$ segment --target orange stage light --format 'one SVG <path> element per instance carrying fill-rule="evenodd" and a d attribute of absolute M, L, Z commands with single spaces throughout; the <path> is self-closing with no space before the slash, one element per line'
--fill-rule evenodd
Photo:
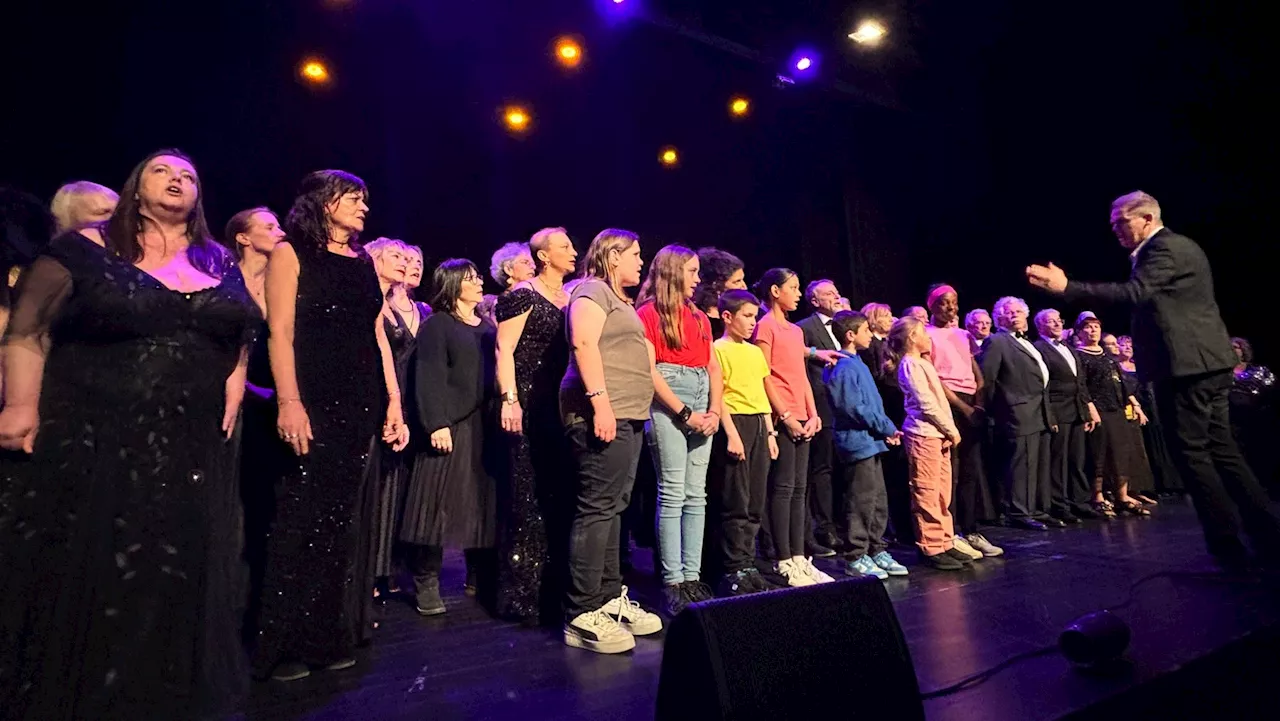
<path fill-rule="evenodd" d="M 565 36 L 557 39 L 554 46 L 554 53 L 556 61 L 565 68 L 576 68 L 582 61 L 584 53 L 582 46 L 578 41 L 571 37 Z"/>
<path fill-rule="evenodd" d="M 659 159 L 661 164 L 667 167 L 675 167 L 679 162 L 679 155 L 677 150 L 671 146 L 661 149 Z"/>
<path fill-rule="evenodd" d="M 302 78 L 308 82 L 315 84 L 323 84 L 328 82 L 330 78 L 329 72 L 326 66 L 318 60 L 306 60 L 301 66 L 300 71 Z"/>
<path fill-rule="evenodd" d="M 735 96 L 730 102 L 730 111 L 732 115 L 740 117 L 745 116 L 750 113 L 750 102 L 747 98 L 740 96 Z"/>
<path fill-rule="evenodd" d="M 525 108 L 517 106 L 508 106 L 503 111 L 503 120 L 508 129 L 514 132 L 523 132 L 527 130 L 531 122 L 531 115 Z"/>

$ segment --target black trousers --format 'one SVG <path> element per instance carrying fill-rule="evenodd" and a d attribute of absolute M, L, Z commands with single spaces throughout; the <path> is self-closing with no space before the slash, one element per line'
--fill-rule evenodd
<path fill-rule="evenodd" d="M 734 573 L 752 567 L 754 563 L 756 538 L 763 518 L 767 495 L 767 482 L 770 463 L 765 415 L 731 415 L 730 419 L 742 440 L 745 456 L 744 461 L 728 455 L 725 435 L 718 434 L 713 447 L 708 477 L 708 493 L 716 513 L 710 517 L 719 527 L 707 536 L 715 536 L 718 557 L 713 567 L 723 573 Z"/>
<path fill-rule="evenodd" d="M 643 440 L 643 420 L 618 420 L 616 439 L 606 444 L 596 438 L 590 423 L 573 423 L 565 429 L 577 467 L 575 502 L 569 541 L 569 581 L 565 604 L 566 618 L 571 619 L 582 613 L 599 609 L 609 600 L 620 595 L 622 578 L 619 557 L 619 542 L 621 531 L 621 517 L 629 502 Z"/>
<path fill-rule="evenodd" d="M 845 490 L 843 509 L 847 529 L 845 539 L 849 546 L 849 557 L 856 559 L 864 555 L 875 555 L 886 549 L 883 538 L 888 522 L 888 497 L 880 454 L 863 460 L 841 464 L 841 474 Z"/>
<path fill-rule="evenodd" d="M 1233 376 L 1229 369 L 1220 372 L 1168 379 L 1155 383 L 1156 400 L 1170 452 L 1191 497 L 1202 525 L 1208 548 L 1215 556 L 1233 558 L 1242 556 L 1246 551 L 1239 537 L 1241 526 L 1261 553 L 1280 553 L 1280 522 L 1270 510 L 1268 497 L 1244 459 L 1231 433 L 1228 398 Z"/>
<path fill-rule="evenodd" d="M 979 521 L 994 519 L 997 514 L 988 490 L 982 440 L 986 432 L 986 417 L 982 417 L 980 424 L 975 425 L 958 412 L 953 414 L 961 437 L 961 443 L 954 451 L 952 459 L 952 501 L 950 510 L 953 516 L 955 532 L 963 534 L 977 532 Z M 968 404 L 974 404 L 974 395 L 956 392 L 957 396 Z"/>
<path fill-rule="evenodd" d="M 1059 424 L 1057 433 L 1050 434 L 1049 506 L 1051 515 L 1058 517 L 1074 515 L 1077 511 L 1088 507 L 1092 496 L 1091 473 L 1086 470 L 1087 458 L 1087 435 L 1083 422 Z"/>
<path fill-rule="evenodd" d="M 1046 431 L 1014 437 L 998 437 L 996 441 L 1002 452 L 1005 501 L 1008 515 L 1014 518 L 1038 518 L 1046 515 L 1048 495 L 1047 490 L 1050 474 L 1050 432 Z"/>
<path fill-rule="evenodd" d="M 762 553 L 771 560 L 782 561 L 803 554 L 806 531 L 806 488 L 810 446 L 809 442 L 793 440 L 782 430 L 778 438 L 779 452 L 778 458 L 771 464 L 768 476 L 766 513 L 760 536 Z"/>
<path fill-rule="evenodd" d="M 825 426 L 810 440 L 808 475 L 808 506 L 810 522 L 807 526 L 807 538 L 812 541 L 819 537 L 828 539 L 836 534 L 834 515 L 833 477 L 835 473 L 834 439 L 831 429 Z"/>

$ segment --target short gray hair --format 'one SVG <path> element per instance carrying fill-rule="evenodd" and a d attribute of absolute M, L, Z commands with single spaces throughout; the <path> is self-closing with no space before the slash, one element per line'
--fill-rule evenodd
<path fill-rule="evenodd" d="M 1057 314 L 1062 315 L 1056 309 L 1050 308 L 1046 308 L 1036 313 L 1034 317 L 1034 324 L 1038 329 L 1042 322 L 1045 321 L 1050 314 Z"/>
<path fill-rule="evenodd" d="M 500 247 L 491 257 L 490 274 L 503 290 L 507 288 L 509 279 L 508 267 L 518 257 L 525 254 L 532 255 L 528 244 L 523 242 L 509 242 Z"/>
<path fill-rule="evenodd" d="M 408 244 L 398 239 L 393 239 L 384 237 L 380 237 L 373 241 L 363 245 L 363 247 L 375 261 L 378 261 L 385 250 L 393 248 L 406 252 L 410 252 Z"/>
<path fill-rule="evenodd" d="M 967 313 L 964 320 L 964 323 L 966 327 L 972 324 L 978 316 L 985 316 L 991 321 L 991 315 L 986 309 L 978 308 Z"/>
<path fill-rule="evenodd" d="M 550 237 L 555 234 L 560 233 L 568 235 L 567 230 L 562 227 L 548 227 L 540 230 L 533 234 L 527 244 L 527 249 L 534 263 L 535 272 L 541 272 L 543 265 L 542 261 L 538 258 L 537 251 L 547 249 Z"/>
<path fill-rule="evenodd" d="M 993 307 L 992 313 L 996 325 L 1004 330 L 1008 327 L 1002 323 L 1008 309 L 1012 307 L 1019 306 L 1029 311 L 1029 307 L 1023 299 L 1011 296 L 1008 296 L 998 299 Z"/>
<path fill-rule="evenodd" d="M 61 186 L 53 196 L 50 206 L 50 211 L 54 218 L 58 232 L 77 229 L 78 222 L 76 217 L 80 200 L 88 196 L 100 195 L 110 200 L 113 204 L 118 202 L 119 197 L 115 190 L 91 181 L 75 181 Z"/>
<path fill-rule="evenodd" d="M 1161 210 L 1158 202 L 1154 197 L 1141 190 L 1137 190 L 1121 196 L 1112 202 L 1111 208 L 1113 212 L 1118 210 L 1125 215 L 1136 214 L 1143 215 L 1150 214 L 1156 222 L 1161 220 Z"/>

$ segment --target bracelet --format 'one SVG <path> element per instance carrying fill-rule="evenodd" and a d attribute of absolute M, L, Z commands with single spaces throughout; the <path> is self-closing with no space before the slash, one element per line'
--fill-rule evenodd
<path fill-rule="evenodd" d="M 279 404 L 296 403 L 302 404 L 302 401 L 300 397 L 296 397 L 286 398 L 280 397 L 277 399 Z"/>
<path fill-rule="evenodd" d="M 710 410 L 705 413 L 707 414 L 714 415 L 716 416 L 718 420 L 722 420 L 719 412 L 712 410 Z"/>
<path fill-rule="evenodd" d="M 776 430 L 772 430 L 767 432 L 768 437 L 778 437 L 779 435 L 778 431 Z"/>
<path fill-rule="evenodd" d="M 607 391 L 604 389 L 593 391 L 589 391 L 585 392 L 586 398 L 591 399 L 599 396 L 603 396 Z"/>
<path fill-rule="evenodd" d="M 817 357 L 817 350 L 816 346 L 811 346 L 807 348 L 808 353 L 806 358 L 813 358 Z"/>
<path fill-rule="evenodd" d="M 516 391 L 512 390 L 508 390 L 501 393 L 502 402 L 506 405 L 515 405 L 518 401 L 518 396 Z"/>
<path fill-rule="evenodd" d="M 779 417 L 779 421 L 784 422 L 792 416 L 792 411 L 788 411 Z"/>

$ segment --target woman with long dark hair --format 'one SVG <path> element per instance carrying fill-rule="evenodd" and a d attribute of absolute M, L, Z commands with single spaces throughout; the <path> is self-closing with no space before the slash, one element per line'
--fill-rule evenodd
<path fill-rule="evenodd" d="M 439 592 L 439 576 L 445 547 L 460 548 L 468 552 L 469 592 L 475 593 L 476 550 L 493 547 L 495 512 L 495 478 L 487 464 L 493 458 L 485 452 L 485 412 L 493 398 L 495 354 L 495 328 L 477 314 L 477 307 L 483 297 L 483 282 L 475 265 L 466 259 L 448 259 L 433 271 L 433 313 L 423 324 L 418 335 L 415 378 L 418 425 L 427 437 L 419 443 L 408 482 L 400 539 L 408 545 L 405 552 L 410 572 L 414 575 L 416 608 L 421 615 L 437 615 L 447 611 Z"/>
<path fill-rule="evenodd" d="M 202 210 L 200 181 L 192 161 L 176 150 L 153 152 L 133 169 L 122 190 L 120 204 L 106 226 L 61 236 L 44 249 L 24 275 L 4 347 L 6 405 L 0 416 L 0 447 L 28 455 L 0 459 L 0 683 L 0 718 L 15 719 L 219 718 L 233 707 L 247 677 L 238 634 L 243 597 L 239 496 L 232 433 L 244 390 L 246 346 L 258 315 L 231 254 L 211 237 Z"/>
<path fill-rule="evenodd" d="M 497 381 L 502 400 L 500 422 L 510 441 L 509 483 L 499 485 L 498 510 L 497 611 L 500 616 L 530 623 L 557 618 L 567 536 L 558 499 L 565 494 L 556 492 L 570 472 L 558 408 L 559 385 L 568 362 L 564 312 L 569 297 L 563 288 L 566 277 L 575 270 L 577 253 L 564 228 L 546 228 L 532 235 L 528 245 L 537 271 L 533 278 L 519 283 L 498 298 L 495 313 L 497 320 Z"/>
<path fill-rule="evenodd" d="M 409 441 L 402 417 L 393 359 L 379 318 L 384 300 L 373 263 L 357 242 L 368 210 L 366 187 L 361 179 L 344 171 L 326 170 L 306 175 L 284 225 L 288 240 L 272 250 L 266 277 L 270 365 L 276 384 L 277 432 L 297 456 L 279 482 L 275 522 L 269 536 L 259 633 L 254 658 L 254 675 L 292 681 L 307 676 L 312 668 L 333 670 L 354 666 L 354 646 L 368 639 L 372 624 L 371 572 L 366 543 L 373 522 L 357 511 L 372 506 L 362 495 L 370 490 L 362 478 L 381 415 L 385 418 L 381 438 L 402 448 Z"/>

